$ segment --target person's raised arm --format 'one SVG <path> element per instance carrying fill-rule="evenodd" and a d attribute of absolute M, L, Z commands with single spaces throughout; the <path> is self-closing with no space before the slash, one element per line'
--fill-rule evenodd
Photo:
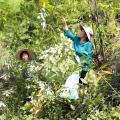
<path fill-rule="evenodd" d="M 63 16 L 62 20 L 64 28 L 64 32 L 65 36 L 69 38 L 74 41 L 75 36 L 69 29 L 65 18 Z"/>
<path fill-rule="evenodd" d="M 68 26 L 65 18 L 63 16 L 62 20 L 64 28 L 64 30 L 68 30 Z"/>

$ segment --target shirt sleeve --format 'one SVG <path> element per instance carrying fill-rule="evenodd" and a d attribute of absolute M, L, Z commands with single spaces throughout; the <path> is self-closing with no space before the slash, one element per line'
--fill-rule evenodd
<path fill-rule="evenodd" d="M 74 35 L 69 29 L 64 31 L 64 35 L 74 41 L 76 35 Z"/>

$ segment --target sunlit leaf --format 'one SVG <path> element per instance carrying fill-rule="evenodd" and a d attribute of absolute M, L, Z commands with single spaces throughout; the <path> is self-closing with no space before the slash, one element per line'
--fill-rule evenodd
<path fill-rule="evenodd" d="M 108 74 L 114 74 L 110 71 L 102 70 L 103 73 Z"/>

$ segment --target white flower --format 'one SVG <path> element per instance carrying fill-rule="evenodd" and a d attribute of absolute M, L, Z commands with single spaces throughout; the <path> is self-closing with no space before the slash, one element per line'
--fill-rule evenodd
<path fill-rule="evenodd" d="M 42 10 L 39 14 L 39 16 L 37 16 L 37 19 L 40 19 L 41 25 L 44 31 L 45 28 L 46 30 L 46 25 L 47 27 L 46 22 L 46 18 L 47 14 L 46 13 L 45 8 L 42 8 Z"/>
<path fill-rule="evenodd" d="M 40 19 L 40 16 L 37 16 L 37 19 Z"/>
<path fill-rule="evenodd" d="M 83 120 L 81 118 L 77 118 L 77 120 Z"/>
<path fill-rule="evenodd" d="M 42 89 L 40 90 L 44 90 L 45 88 L 45 82 L 44 81 L 39 81 L 38 83 L 40 88 Z"/>
<path fill-rule="evenodd" d="M 27 89 L 31 89 L 30 88 L 29 84 L 28 86 L 26 86 Z"/>
<path fill-rule="evenodd" d="M 30 69 L 31 72 L 34 71 L 35 66 L 33 64 L 32 66 L 31 64 Z"/>
<path fill-rule="evenodd" d="M 1 100 L 0 103 L 0 107 L 6 107 L 6 106 Z"/>
<path fill-rule="evenodd" d="M 4 91 L 3 96 L 4 94 L 7 98 L 10 94 L 10 92 L 9 91 Z"/>
<path fill-rule="evenodd" d="M 50 87 L 49 86 L 46 90 L 47 97 L 48 96 L 54 95 L 53 94 L 53 93 Z"/>
<path fill-rule="evenodd" d="M 34 99 L 33 98 L 30 102 L 30 103 L 35 104 L 37 101 Z"/>

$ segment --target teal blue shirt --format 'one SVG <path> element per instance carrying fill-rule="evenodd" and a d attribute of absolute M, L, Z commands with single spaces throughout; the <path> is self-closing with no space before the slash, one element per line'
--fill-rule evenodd
<path fill-rule="evenodd" d="M 90 64 L 92 63 L 87 61 L 91 61 L 93 56 L 93 47 L 91 42 L 89 41 L 83 42 L 85 43 L 81 42 L 80 37 L 79 37 L 76 35 L 72 34 L 70 30 L 65 30 L 67 31 L 64 31 L 65 36 L 66 36 L 72 40 L 73 42 L 73 47 L 76 55 L 80 56 L 78 57 L 82 57 L 86 58 L 86 61 L 83 63 L 86 65 L 92 65 Z"/>

